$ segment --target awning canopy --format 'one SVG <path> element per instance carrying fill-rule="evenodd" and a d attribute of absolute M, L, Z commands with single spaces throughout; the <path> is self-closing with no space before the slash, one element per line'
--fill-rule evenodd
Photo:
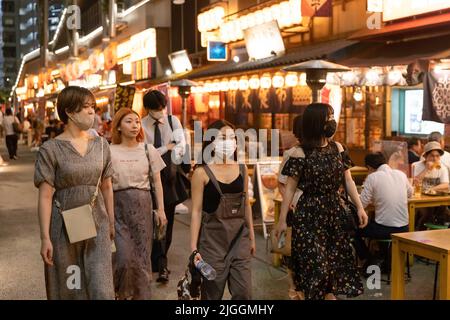
<path fill-rule="evenodd" d="M 184 78 L 194 79 L 233 74 L 259 70 L 286 66 L 302 62 L 307 60 L 318 59 L 326 59 L 333 52 L 348 47 L 358 42 L 356 41 L 341 39 L 339 40 L 329 41 L 310 45 L 298 48 L 282 56 L 276 57 L 272 57 L 255 61 L 249 61 L 237 63 L 233 62 L 215 64 L 204 68 L 194 70 L 189 73 L 182 76 Z"/>
<path fill-rule="evenodd" d="M 406 65 L 418 60 L 440 59 L 450 57 L 450 35 L 445 36 L 404 42 L 386 43 L 361 42 L 337 51 L 331 54 L 329 58 L 330 60 L 346 66 L 353 67 L 387 66 L 398 65 Z"/>

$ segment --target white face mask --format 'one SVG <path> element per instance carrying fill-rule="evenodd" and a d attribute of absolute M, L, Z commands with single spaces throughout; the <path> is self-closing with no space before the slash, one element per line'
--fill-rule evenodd
<path fill-rule="evenodd" d="M 80 112 L 78 113 L 71 114 L 67 113 L 67 115 L 72 122 L 81 130 L 86 131 L 93 127 L 94 122 L 94 118 L 93 116 L 85 115 Z"/>
<path fill-rule="evenodd" d="M 150 113 L 151 117 L 157 120 L 159 120 L 163 118 L 164 116 L 164 112 L 162 111 L 156 111 L 150 110 Z"/>
<path fill-rule="evenodd" d="M 236 150 L 236 140 L 234 139 L 228 139 L 224 140 L 220 139 L 221 140 L 215 140 L 214 143 L 214 151 L 216 156 L 223 159 L 224 158 L 231 158 Z"/>

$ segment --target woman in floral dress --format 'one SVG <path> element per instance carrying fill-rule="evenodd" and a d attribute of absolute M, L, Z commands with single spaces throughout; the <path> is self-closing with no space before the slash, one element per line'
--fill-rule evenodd
<path fill-rule="evenodd" d="M 360 200 L 349 170 L 351 164 L 351 160 L 340 144 L 331 140 L 336 130 L 336 122 L 333 117 L 333 109 L 329 104 L 315 103 L 308 106 L 303 114 L 302 135 L 302 141 L 301 145 L 286 163 L 282 173 L 288 176 L 284 200 L 282 204 L 280 220 L 276 227 L 276 237 L 286 230 L 286 218 L 292 199 L 297 188 L 302 189 L 303 193 L 298 202 L 293 215 L 292 250 L 292 264 L 296 289 L 301 299 L 336 299 L 336 295 L 345 295 L 349 297 L 360 295 L 363 291 L 363 286 L 353 258 L 349 235 L 345 232 L 346 214 L 340 202 L 339 190 L 345 177 L 349 195 L 351 199 L 358 209 L 358 214 L 361 229 L 366 225 L 368 219 Z"/>

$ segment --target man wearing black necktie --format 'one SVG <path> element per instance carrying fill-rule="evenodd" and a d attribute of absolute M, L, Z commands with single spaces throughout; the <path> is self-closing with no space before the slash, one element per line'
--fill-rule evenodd
<path fill-rule="evenodd" d="M 166 216 L 168 220 L 166 234 L 165 238 L 160 241 L 154 240 L 152 252 L 152 267 L 154 272 L 160 272 L 156 282 L 167 283 L 169 275 L 167 254 L 171 244 L 175 210 L 176 205 L 186 200 L 177 191 L 177 184 L 176 173 L 177 167 L 172 161 L 172 157 L 179 159 L 185 155 L 186 151 L 186 142 L 180 121 L 175 116 L 168 116 L 163 113 L 167 103 L 166 97 L 160 92 L 156 90 L 151 90 L 145 94 L 143 100 L 144 108 L 148 111 L 148 115 L 142 119 L 142 125 L 145 135 L 145 142 L 152 144 L 158 150 L 167 166 L 161 172 L 161 177 L 164 195 L 164 207 Z"/>

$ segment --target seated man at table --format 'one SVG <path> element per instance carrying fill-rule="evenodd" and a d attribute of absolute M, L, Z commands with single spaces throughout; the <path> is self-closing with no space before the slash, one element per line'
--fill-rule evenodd
<path fill-rule="evenodd" d="M 422 147 L 421 140 L 416 137 L 412 137 L 407 140 L 408 147 L 408 162 L 411 166 L 411 164 L 420 160 L 420 156 Z"/>
<path fill-rule="evenodd" d="M 446 166 L 441 163 L 441 157 L 444 153 L 440 143 L 433 141 L 427 143 L 424 148 L 423 160 L 413 164 L 413 171 L 414 183 L 422 186 L 422 193 L 431 194 L 435 194 L 439 192 L 448 192 L 449 188 L 449 174 Z M 437 224 L 443 224 L 448 221 L 448 209 L 444 206 L 439 207 L 429 208 L 424 208 L 416 210 L 417 230 L 425 230 L 424 223 L 431 222 Z"/>
<path fill-rule="evenodd" d="M 413 189 L 408 180 L 407 176 L 400 170 L 393 169 L 386 164 L 386 159 L 382 153 L 372 153 L 365 156 L 365 164 L 369 171 L 369 174 L 364 183 L 363 190 L 360 196 L 362 204 L 366 209 L 371 203 L 375 209 L 375 217 L 374 221 L 370 221 L 366 227 L 357 231 L 355 237 L 355 249 L 358 256 L 361 260 L 366 260 L 366 265 L 373 263 L 373 259 L 363 238 L 384 239 L 390 239 L 392 233 L 407 232 L 409 220 L 408 215 L 408 199 L 413 193 Z"/>

